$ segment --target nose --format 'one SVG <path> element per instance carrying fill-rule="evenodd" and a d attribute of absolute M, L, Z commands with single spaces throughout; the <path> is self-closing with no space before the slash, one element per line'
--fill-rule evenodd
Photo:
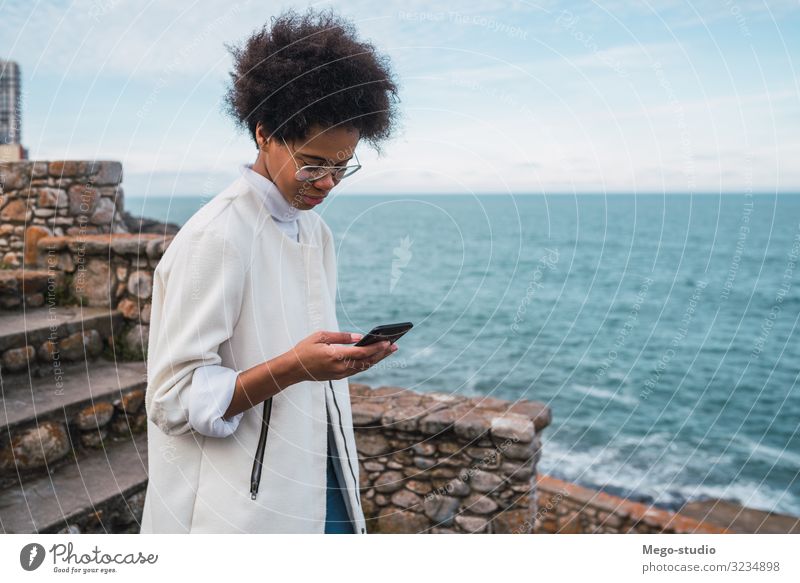
<path fill-rule="evenodd" d="M 327 191 L 333 188 L 335 184 L 334 180 L 330 172 L 323 177 L 313 183 L 314 187 L 318 189 L 318 190 Z"/>

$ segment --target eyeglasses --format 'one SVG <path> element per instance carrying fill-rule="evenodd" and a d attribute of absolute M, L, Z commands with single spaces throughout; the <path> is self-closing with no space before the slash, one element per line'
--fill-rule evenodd
<path fill-rule="evenodd" d="M 299 181 L 308 182 L 315 182 L 323 178 L 330 173 L 333 179 L 337 183 L 346 177 L 350 176 L 361 168 L 357 155 L 354 151 L 357 164 L 343 166 L 305 165 L 301 167 L 298 164 L 294 154 L 282 137 L 281 139 L 284 145 L 290 153 L 297 169 L 294 177 Z"/>

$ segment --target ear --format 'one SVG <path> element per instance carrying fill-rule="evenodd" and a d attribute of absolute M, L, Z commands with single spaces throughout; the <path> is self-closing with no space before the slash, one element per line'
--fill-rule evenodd
<path fill-rule="evenodd" d="M 265 148 L 269 143 L 271 138 L 267 137 L 265 139 L 263 125 L 258 121 L 256 128 L 256 140 L 259 150 Z"/>

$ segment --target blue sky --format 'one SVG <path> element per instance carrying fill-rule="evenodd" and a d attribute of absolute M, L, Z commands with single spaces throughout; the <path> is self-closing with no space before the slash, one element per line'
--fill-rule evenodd
<path fill-rule="evenodd" d="M 332 6 L 355 21 L 362 35 L 391 57 L 401 85 L 401 126 L 380 157 L 364 144 L 358 151 L 364 169 L 336 189 L 343 193 L 738 192 L 800 192 L 800 9 L 795 1 L 627 2 L 454 2 L 435 5 L 414 0 L 375 2 L 359 0 L 315 5 Z M 0 57 L 19 61 L 23 78 L 23 140 L 33 159 L 118 159 L 124 163 L 126 196 L 214 194 L 237 176 L 236 165 L 254 160 L 253 144 L 220 110 L 232 60 L 223 43 L 237 43 L 287 6 L 303 8 L 309 3 L 237 2 L 232 1 L 164 2 L 103 1 L 49 2 L 0 1 Z"/>

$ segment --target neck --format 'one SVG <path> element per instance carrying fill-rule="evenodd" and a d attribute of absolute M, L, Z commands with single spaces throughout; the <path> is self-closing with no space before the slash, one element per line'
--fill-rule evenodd
<path fill-rule="evenodd" d="M 252 169 L 259 174 L 265 177 L 274 183 L 274 181 L 270 175 L 266 163 L 266 157 L 263 151 L 259 151 L 259 153 L 255 161 L 252 166 Z"/>

